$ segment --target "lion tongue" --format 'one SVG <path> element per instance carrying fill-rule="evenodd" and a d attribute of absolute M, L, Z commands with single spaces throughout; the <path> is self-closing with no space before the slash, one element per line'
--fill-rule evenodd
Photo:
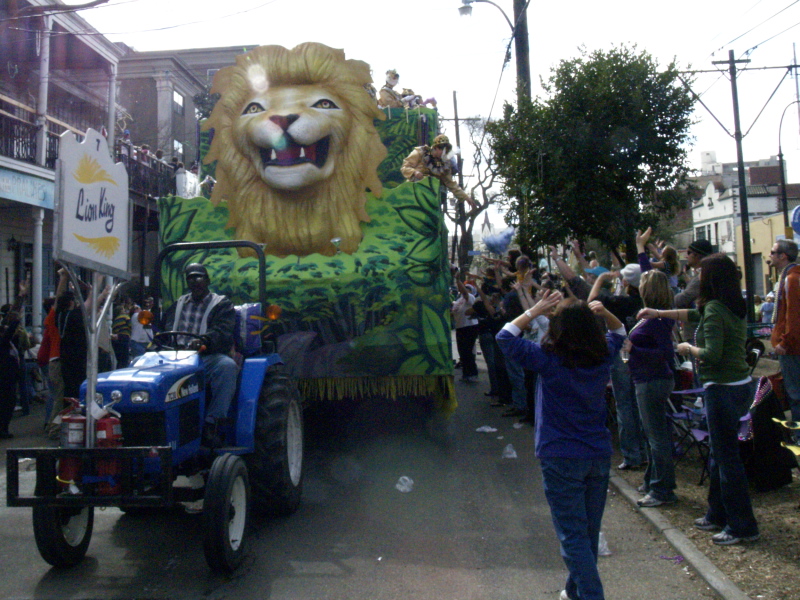
<path fill-rule="evenodd" d="M 285 149 L 275 149 L 276 157 L 275 162 L 280 165 L 290 165 L 306 160 L 313 163 L 316 159 L 316 144 L 305 146 L 297 144 L 289 144 Z"/>

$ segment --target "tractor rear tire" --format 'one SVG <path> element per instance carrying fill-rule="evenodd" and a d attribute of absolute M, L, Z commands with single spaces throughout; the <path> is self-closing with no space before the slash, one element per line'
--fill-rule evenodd
<path fill-rule="evenodd" d="M 54 567 L 61 568 L 71 567 L 81 562 L 85 556 L 90 542 L 93 530 L 94 508 L 90 506 L 84 507 L 59 507 L 41 505 L 33 507 L 32 516 L 35 540 L 40 554 L 45 561 Z"/>
<path fill-rule="evenodd" d="M 297 511 L 302 496 L 304 439 L 302 405 L 297 385 L 280 371 L 268 373 L 261 390 L 257 411 L 254 440 L 254 452 L 249 458 L 248 464 L 251 476 L 254 507 L 261 512 L 285 516 Z"/>
<path fill-rule="evenodd" d="M 204 552 L 209 567 L 216 572 L 230 574 L 240 565 L 246 554 L 246 538 L 248 522 L 248 509 L 250 497 L 250 490 L 247 467 L 240 457 L 230 454 L 223 454 L 215 459 L 208 477 L 203 505 L 204 535 Z"/>

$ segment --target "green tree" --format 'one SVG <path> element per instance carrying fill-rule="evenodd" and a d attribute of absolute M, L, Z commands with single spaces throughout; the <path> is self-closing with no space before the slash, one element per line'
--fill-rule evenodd
<path fill-rule="evenodd" d="M 197 94 L 193 96 L 193 102 L 197 111 L 198 116 L 198 120 L 206 119 L 210 117 L 212 111 L 216 103 L 220 97 L 220 93 L 210 93 L 211 85 L 207 84 L 204 88 L 203 92 Z"/>
<path fill-rule="evenodd" d="M 534 247 L 561 242 L 567 237 L 596 238 L 612 249 L 626 242 L 628 255 L 635 254 L 634 230 L 655 224 L 685 207 L 689 196 L 687 151 L 694 100 L 678 81 L 675 61 L 663 71 L 647 52 L 621 46 L 608 51 L 582 52 L 580 57 L 561 61 L 543 86 L 547 96 L 514 106 L 505 105 L 503 118 L 487 126 L 507 200 L 508 222 L 518 228 L 518 243 Z"/>

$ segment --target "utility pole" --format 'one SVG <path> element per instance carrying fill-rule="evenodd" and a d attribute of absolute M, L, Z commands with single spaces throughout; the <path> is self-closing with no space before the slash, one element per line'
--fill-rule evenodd
<path fill-rule="evenodd" d="M 527 8 L 528 0 L 514 0 L 513 6 L 515 23 L 513 32 L 515 44 L 517 77 L 518 93 L 518 101 L 524 98 L 530 101 L 531 95 L 531 82 L 529 48 L 529 38 L 527 22 Z"/>
<path fill-rule="evenodd" d="M 729 50 L 729 57 L 727 61 L 714 61 L 713 64 L 728 64 L 731 83 L 735 130 L 734 135 L 736 143 L 738 170 L 740 207 L 742 229 L 744 270 L 746 290 L 747 320 L 750 324 L 755 322 L 754 302 L 753 301 L 754 285 L 751 250 L 751 245 L 749 221 L 749 213 L 742 145 L 742 135 L 740 123 L 738 94 L 736 78 L 736 63 L 750 63 L 747 59 L 735 60 L 733 50 Z"/>

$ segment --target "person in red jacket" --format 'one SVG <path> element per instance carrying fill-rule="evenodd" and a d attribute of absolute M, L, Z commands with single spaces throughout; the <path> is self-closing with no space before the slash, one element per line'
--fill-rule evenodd
<path fill-rule="evenodd" d="M 46 403 L 45 418 L 44 426 L 47 434 L 51 437 L 58 437 L 60 425 L 52 421 L 63 408 L 64 386 L 61 374 L 60 353 L 60 334 L 56 325 L 55 312 L 55 298 L 49 298 L 44 301 L 43 306 L 46 315 L 43 326 L 43 335 L 37 356 L 37 364 L 46 371 L 49 383 L 49 397 Z"/>
<path fill-rule="evenodd" d="M 770 254 L 771 261 L 781 274 L 773 317 L 774 327 L 771 338 L 771 342 L 780 362 L 785 390 L 789 400 L 793 421 L 800 421 L 800 267 L 796 263 L 798 252 L 798 246 L 793 240 L 778 240 L 774 245 Z"/>

